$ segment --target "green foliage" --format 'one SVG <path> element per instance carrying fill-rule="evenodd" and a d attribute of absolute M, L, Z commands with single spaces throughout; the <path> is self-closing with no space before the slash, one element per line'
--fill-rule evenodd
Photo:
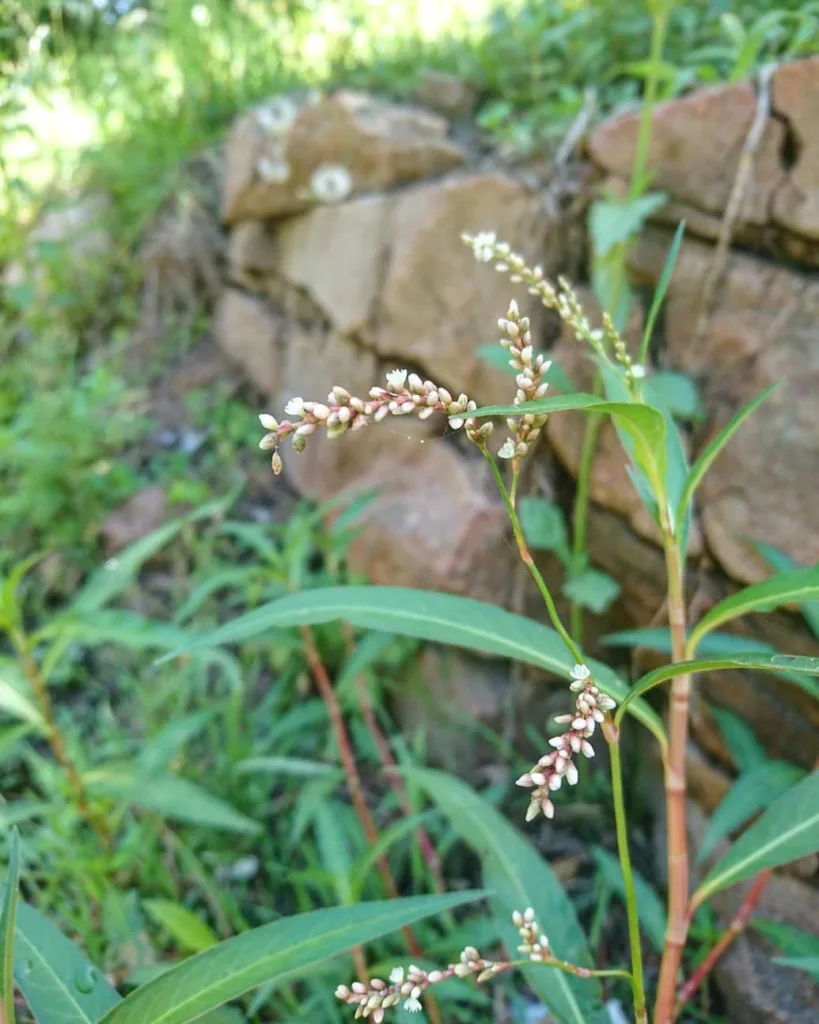
<path fill-rule="evenodd" d="M 708 873 L 693 897 L 693 905 L 699 905 L 712 894 L 768 868 L 776 867 L 819 850 L 819 772 L 813 772 L 771 803 L 759 819 L 732 845 L 730 849 Z"/>
<path fill-rule="evenodd" d="M 532 906 L 537 921 L 549 921 L 549 941 L 557 956 L 576 964 L 589 965 L 590 959 L 582 929 L 561 884 L 537 850 L 489 804 L 461 781 L 437 771 L 413 769 L 404 773 L 424 788 L 428 797 L 438 805 L 459 833 L 481 858 L 484 883 L 491 894 L 490 901 L 500 932 L 509 948 L 514 948 L 518 941 L 511 919 L 513 910 Z M 523 969 L 527 981 L 561 1022 L 568 1024 L 602 1024 L 606 1017 L 601 1005 L 601 988 L 594 981 L 578 979 L 556 970 L 544 970 L 535 966 Z"/>

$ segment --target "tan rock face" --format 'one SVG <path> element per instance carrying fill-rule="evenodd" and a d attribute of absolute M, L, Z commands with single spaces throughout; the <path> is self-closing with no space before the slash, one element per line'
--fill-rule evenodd
<path fill-rule="evenodd" d="M 786 63 L 775 70 L 771 83 L 770 112 L 752 158 L 749 182 L 732 228 L 732 237 L 740 242 L 814 266 L 819 265 L 819 161 L 819 56 Z M 657 222 L 676 224 L 685 217 L 689 234 L 716 240 L 737 179 L 742 153 L 758 108 L 758 96 L 749 82 L 709 88 L 658 106 L 654 117 L 648 163 L 654 175 L 653 186 L 668 193 L 670 202 L 652 218 Z M 592 134 L 588 146 L 593 159 L 615 183 L 629 179 L 638 131 L 640 112 L 611 117 Z"/>
<path fill-rule="evenodd" d="M 688 96 L 661 104 L 654 114 L 648 164 L 654 174 L 653 187 L 671 194 L 675 200 L 687 203 L 707 213 L 720 214 L 725 210 L 736 176 L 741 151 L 755 114 L 757 103 L 756 93 L 748 83 L 702 89 Z M 767 222 L 772 196 L 783 177 L 779 154 L 784 141 L 784 129 L 776 120 L 768 120 L 758 149 L 751 182 L 740 212 L 740 221 L 761 225 Z M 604 122 L 590 137 L 589 150 L 593 160 L 608 172 L 626 180 L 630 178 L 640 119 L 639 112 L 615 116 Z"/>
<path fill-rule="evenodd" d="M 706 541 L 715 557 L 731 576 L 745 583 L 758 582 L 771 572 L 749 541 L 766 541 L 806 565 L 819 561 L 819 532 L 817 528 L 817 468 L 819 464 L 819 426 L 816 397 L 819 392 L 819 348 L 816 344 L 816 325 L 819 321 L 819 284 L 806 275 L 746 255 L 731 255 L 715 312 L 699 345 L 692 342 L 693 327 L 699 319 L 699 298 L 713 255 L 708 245 L 690 239 L 682 247 L 668 294 L 665 323 L 666 345 L 672 366 L 700 380 L 709 417 L 705 435 L 697 440 L 700 449 L 747 403 L 769 385 L 780 382 L 776 390 L 738 432 L 718 458 L 699 490 L 699 504 Z M 631 268 L 638 281 L 656 283 L 671 236 L 656 229 L 646 232 L 630 255 Z"/>
<path fill-rule="evenodd" d="M 786 120 L 792 133 L 795 150 L 795 163 L 774 199 L 773 216 L 775 221 L 796 234 L 804 236 L 814 242 L 819 242 L 819 115 L 819 55 L 805 60 L 789 63 L 778 69 L 774 77 L 772 89 L 772 101 L 775 111 Z"/>
<path fill-rule="evenodd" d="M 330 192 L 336 191 L 338 199 L 373 190 L 383 190 L 444 173 L 464 163 L 465 151 L 446 139 L 447 120 L 421 109 L 378 102 L 368 95 L 345 90 L 323 98 L 277 97 L 238 120 L 228 141 L 226 181 L 223 194 L 222 217 L 230 225 L 246 219 L 262 219 L 302 212 L 317 202 L 312 191 L 322 192 L 314 175 L 325 168 L 343 168 L 348 180 L 344 188 L 339 177 Z"/>
<path fill-rule="evenodd" d="M 365 570 L 371 582 L 384 585 L 395 584 L 464 594 L 501 604 L 506 598 L 514 567 L 509 557 L 506 512 L 493 490 L 493 485 L 483 459 L 465 456 L 440 438 L 421 442 L 417 441 L 396 452 L 393 445 L 371 464 L 369 471 L 359 476 L 348 494 L 381 491 L 356 520 L 364 528 L 349 550 L 348 559 L 353 567 Z"/>

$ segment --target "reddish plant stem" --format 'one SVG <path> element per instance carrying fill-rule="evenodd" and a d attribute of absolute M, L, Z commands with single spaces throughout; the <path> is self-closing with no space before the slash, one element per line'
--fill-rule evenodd
<path fill-rule="evenodd" d="M 668 837 L 667 865 L 668 881 L 668 922 L 654 1013 L 654 1024 L 669 1024 L 673 1021 L 678 976 L 688 929 L 688 859 L 686 817 L 686 783 L 685 762 L 687 745 L 691 675 L 676 676 L 672 684 L 669 714 L 669 749 L 665 778 Z M 664 533 L 668 588 L 669 623 L 672 641 L 672 662 L 677 663 L 686 659 L 686 615 L 682 558 L 671 532 L 668 528 Z"/>
<path fill-rule="evenodd" d="M 368 807 L 352 747 L 341 709 L 328 673 L 322 661 L 309 626 L 301 626 L 300 630 L 309 668 L 327 709 L 352 801 L 367 841 L 372 846 L 378 838 L 378 832 Z M 376 866 L 390 899 L 400 898 L 397 886 L 385 858 L 381 856 L 376 861 Z M 411 956 L 422 957 L 422 951 L 412 930 L 408 925 L 401 930 Z M 428 1015 L 433 1024 L 441 1024 L 440 1012 L 433 999 L 427 1002 Z"/>
<path fill-rule="evenodd" d="M 389 746 L 388 742 L 377 721 L 364 676 L 359 675 L 354 678 L 360 707 L 365 724 L 376 748 L 393 790 L 406 817 L 412 816 L 413 810 L 403 780 L 396 770 L 398 766 Z M 421 852 L 431 874 L 436 892 L 441 893 L 445 891 L 441 862 L 427 831 L 420 825 L 416 832 Z M 348 623 L 342 626 L 349 654 L 354 648 L 354 642 Z"/>
<path fill-rule="evenodd" d="M 699 966 L 685 983 L 680 988 L 674 1013 L 675 1018 L 679 1015 L 686 1003 L 691 1000 L 708 974 L 712 971 L 721 957 L 746 926 L 751 915 L 762 894 L 765 887 L 773 872 L 769 869 L 759 873 L 746 894 L 742 903 L 731 922 Z"/>
<path fill-rule="evenodd" d="M 15 630 L 11 635 L 23 672 L 30 686 L 45 724 L 46 737 L 54 757 L 64 774 L 79 815 L 96 835 L 105 850 L 110 852 L 113 848 L 113 838 L 106 821 L 91 809 L 84 784 L 77 768 L 69 754 L 59 727 L 47 683 L 41 674 L 31 652 L 28 639 Z"/>

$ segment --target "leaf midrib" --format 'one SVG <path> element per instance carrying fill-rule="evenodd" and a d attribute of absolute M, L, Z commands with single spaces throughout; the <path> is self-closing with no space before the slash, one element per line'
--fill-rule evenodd
<path fill-rule="evenodd" d="M 47 975 L 53 979 L 83 1019 L 90 1024 L 94 1024 L 94 1019 L 87 1015 L 82 1006 L 76 1001 L 76 997 L 69 987 L 54 970 L 45 958 L 23 932 L 15 930 L 15 942 L 21 943 L 31 951 L 24 954 L 28 957 L 33 956 L 43 967 Z"/>
<path fill-rule="evenodd" d="M 735 874 L 749 864 L 763 857 L 767 852 L 788 841 L 807 829 L 819 823 L 819 809 L 815 814 L 784 834 L 780 833 L 767 843 L 758 847 L 750 854 L 738 861 L 713 879 L 709 885 L 704 886 L 704 892 L 709 893 L 715 891 L 715 886 L 720 887 L 719 883 Z"/>
<path fill-rule="evenodd" d="M 177 1019 L 176 1015 L 186 1007 L 193 1003 L 204 994 L 218 991 L 225 979 L 211 983 L 211 985 L 200 985 L 196 991 L 181 1002 L 177 1002 L 169 1011 L 162 1012 L 162 1015 L 152 1018 L 152 1024 L 160 1024 Z M 286 951 L 289 955 L 341 935 L 350 928 L 350 924 L 343 924 L 333 930 L 322 929 L 319 934 L 315 934 L 294 945 L 289 946 Z M 101 1018 L 98 1024 L 109 1024 L 112 1020 L 116 1023 L 118 1011 L 122 1015 L 126 1012 L 130 1015 L 132 1008 L 147 998 L 143 996 L 139 1001 L 135 998 L 129 1007 L 128 997 Z M 282 955 L 282 949 L 278 950 L 232 973 L 230 977 L 237 980 L 257 969 L 268 961 L 273 961 Z M 252 982 L 236 993 L 231 989 L 232 993 L 215 1005 L 242 994 L 255 986 L 256 982 Z M 284 977 L 296 970 L 301 970 L 311 964 L 310 960 L 273 977 L 280 978 Z M 150 982 L 135 992 L 134 996 L 155 985 L 159 986 L 163 981 L 162 977 Z M 192 956 L 187 962 L 193 964 L 199 957 L 212 956 L 210 950 Z M 395 916 L 395 912 L 385 915 L 385 921 Z M 124 1016 L 123 1020 L 128 1020 L 128 1016 Z M 147 1006 L 151 1005 L 149 1000 Z"/>

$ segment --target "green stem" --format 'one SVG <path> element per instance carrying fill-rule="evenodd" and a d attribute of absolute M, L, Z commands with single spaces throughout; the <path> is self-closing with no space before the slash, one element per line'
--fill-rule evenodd
<path fill-rule="evenodd" d="M 652 4 L 652 30 L 649 59 L 650 70 L 647 76 L 629 188 L 626 203 L 633 203 L 645 193 L 647 183 L 646 174 L 654 108 L 656 104 L 668 17 L 668 5 L 661 0 L 656 6 Z M 625 265 L 629 242 L 618 243 L 612 255 L 613 268 L 611 290 L 608 305 L 609 311 L 615 319 L 618 330 L 624 329 L 625 323 L 619 323 L 620 301 L 627 271 Z"/>
<path fill-rule="evenodd" d="M 633 983 L 632 973 L 624 969 L 605 969 L 601 970 L 586 968 L 550 956 L 549 959 L 540 961 L 524 960 L 510 963 L 508 967 L 547 967 L 554 968 L 581 978 L 606 977 L 617 977 L 627 979 Z"/>
<path fill-rule="evenodd" d="M 591 468 L 598 434 L 603 420 L 602 415 L 591 413 L 586 421 L 577 479 L 577 487 L 573 512 L 573 530 L 571 564 L 571 573 L 576 574 L 586 550 Z M 575 642 L 581 647 L 583 642 L 583 607 L 573 600 L 570 606 L 570 632 Z M 598 395 L 601 390 L 601 379 L 598 373 L 591 393 Z"/>
<path fill-rule="evenodd" d="M 624 891 L 627 916 L 632 968 L 631 978 L 635 1012 L 636 1024 L 647 1024 L 647 1016 L 639 922 L 636 893 L 628 843 L 627 825 L 622 776 L 622 769 L 619 745 L 619 730 L 613 731 L 613 739 L 609 739 L 609 730 L 607 730 L 610 754 L 613 798 L 615 817 L 618 853 L 624 880 Z"/>
<path fill-rule="evenodd" d="M 485 448 L 483 452 L 491 468 L 509 516 L 515 538 L 521 558 L 532 576 L 544 601 L 551 623 L 561 637 L 577 663 L 582 664 L 584 659 L 581 651 L 561 622 L 552 596 L 527 547 L 520 522 L 498 466 L 495 460 Z"/>

